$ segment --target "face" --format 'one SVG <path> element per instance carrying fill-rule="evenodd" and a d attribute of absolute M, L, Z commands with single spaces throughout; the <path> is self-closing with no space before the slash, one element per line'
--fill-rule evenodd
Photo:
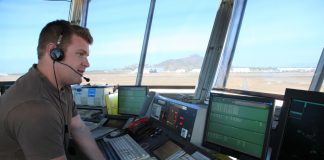
<path fill-rule="evenodd" d="M 78 74 L 68 67 L 63 65 L 56 65 L 60 71 L 61 78 L 60 78 L 62 86 L 63 85 L 65 85 L 78 84 L 82 82 L 82 77 L 79 75 L 83 75 L 85 71 L 90 65 L 87 58 L 88 58 L 89 54 L 89 45 L 85 40 L 80 37 L 76 35 L 72 35 L 70 43 L 67 47 L 64 53 L 65 57 L 64 58 L 61 62 L 66 64 L 73 68 L 73 69 L 80 74 Z"/>

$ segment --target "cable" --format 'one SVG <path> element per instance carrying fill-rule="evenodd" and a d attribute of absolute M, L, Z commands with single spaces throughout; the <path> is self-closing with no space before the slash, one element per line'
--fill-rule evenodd
<path fill-rule="evenodd" d="M 54 76 L 56 84 L 56 89 L 57 87 L 59 101 L 60 105 L 59 107 L 63 115 L 64 130 L 63 133 L 63 143 L 65 147 L 67 147 L 66 144 L 66 135 L 64 134 L 68 133 L 68 128 L 65 115 L 62 104 L 61 100 L 60 91 L 57 80 L 56 76 L 55 67 L 55 62 L 53 59 L 53 66 Z"/>

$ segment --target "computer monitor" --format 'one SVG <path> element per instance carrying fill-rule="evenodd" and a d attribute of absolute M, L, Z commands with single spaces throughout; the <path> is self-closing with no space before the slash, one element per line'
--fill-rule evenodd
<path fill-rule="evenodd" d="M 146 86 L 119 86 L 118 89 L 118 112 L 119 114 L 134 115 L 139 115 L 142 109 L 144 103 L 146 99 L 148 92 L 148 87 Z"/>
<path fill-rule="evenodd" d="M 12 86 L 15 82 L 16 81 L 4 81 L 0 82 L 0 95 L 3 95 L 5 91 L 9 89 L 11 85 Z"/>
<path fill-rule="evenodd" d="M 274 105 L 274 98 L 259 97 L 243 95 L 232 95 L 217 93 L 211 93 L 209 103 L 203 139 L 203 146 L 224 154 L 240 159 L 265 159 L 268 147 L 271 123 Z"/>
<path fill-rule="evenodd" d="M 281 146 L 279 150 L 279 155 L 278 159 L 284 160 L 289 159 L 301 159 L 305 160 L 324 159 L 324 97 L 324 93 L 317 92 L 311 91 L 307 91 L 292 89 L 286 89 L 284 99 L 283 108 L 281 109 L 286 109 L 285 115 L 281 115 L 285 120 L 284 124 L 285 124 L 284 130 L 282 134 Z"/>

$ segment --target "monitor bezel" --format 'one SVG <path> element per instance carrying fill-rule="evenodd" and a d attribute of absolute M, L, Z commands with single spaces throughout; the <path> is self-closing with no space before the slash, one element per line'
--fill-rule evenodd
<path fill-rule="evenodd" d="M 11 86 L 14 85 L 15 81 L 1 81 L 0 84 L 0 95 L 3 95 L 6 90 Z"/>
<path fill-rule="evenodd" d="M 286 88 L 284 98 L 284 100 L 281 111 L 280 118 L 282 121 L 279 127 L 280 127 L 280 130 L 279 130 L 281 134 L 279 139 L 279 143 L 278 152 L 275 158 L 276 159 L 278 159 L 280 157 L 282 146 L 286 132 L 288 116 L 289 113 L 291 108 L 292 101 L 298 99 L 296 100 L 301 100 L 311 102 L 320 103 L 324 104 L 324 98 L 319 98 L 324 94 L 320 92 L 303 90 L 298 89 Z"/>
<path fill-rule="evenodd" d="M 270 134 L 272 122 L 273 113 L 275 104 L 275 99 L 271 97 L 267 97 L 255 96 L 238 94 L 224 93 L 210 93 L 208 108 L 207 113 L 204 130 L 203 141 L 202 145 L 207 148 L 211 149 L 226 155 L 235 157 L 239 159 L 250 159 L 252 160 L 265 159 L 267 155 L 267 151 L 270 143 Z M 261 102 L 268 102 L 272 104 L 270 106 L 269 104 L 269 109 L 267 123 L 268 121 L 266 128 L 265 135 L 261 157 L 256 157 L 247 153 L 231 148 L 224 146 L 220 144 L 213 143 L 206 140 L 207 134 L 207 126 L 209 119 L 211 111 L 211 105 L 214 97 L 232 98 L 236 99 L 252 101 Z"/>
<path fill-rule="evenodd" d="M 141 108 L 138 114 L 136 114 L 124 113 L 120 112 L 119 106 L 120 108 L 119 103 L 120 105 L 120 99 L 119 95 L 120 97 L 119 90 L 120 86 L 122 88 L 145 88 L 146 93 L 146 97 L 148 95 L 149 91 L 149 87 L 147 86 L 139 86 L 125 85 L 121 85 L 117 87 L 118 91 L 118 114 L 121 115 L 137 116 L 139 116 L 140 113 L 143 108 Z"/>

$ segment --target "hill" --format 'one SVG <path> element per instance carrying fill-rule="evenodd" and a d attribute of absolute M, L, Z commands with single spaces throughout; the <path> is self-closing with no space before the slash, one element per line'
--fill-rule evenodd
<path fill-rule="evenodd" d="M 200 69 L 203 61 L 203 57 L 198 55 L 191 55 L 191 56 L 183 58 L 176 59 L 172 59 L 164 61 L 158 64 L 152 65 L 150 66 L 154 68 L 161 68 L 166 71 L 174 71 L 178 70 L 183 69 L 186 71 L 190 71 L 193 69 Z"/>

